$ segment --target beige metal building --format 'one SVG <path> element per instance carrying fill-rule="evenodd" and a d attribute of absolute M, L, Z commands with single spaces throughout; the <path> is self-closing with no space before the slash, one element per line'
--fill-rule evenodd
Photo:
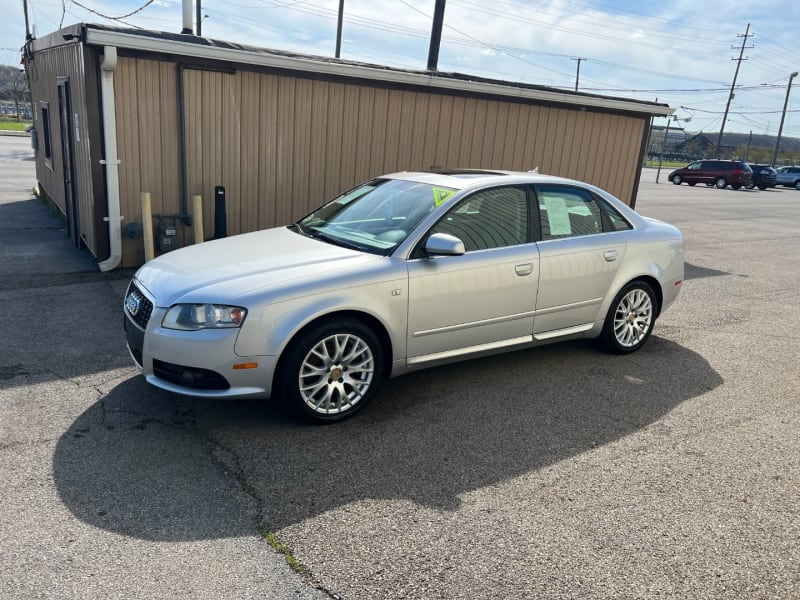
<path fill-rule="evenodd" d="M 674 111 L 666 105 L 444 73 L 405 70 L 248 47 L 187 35 L 79 24 L 30 42 L 25 53 L 35 111 L 37 177 L 40 188 L 65 215 L 75 246 L 85 245 L 97 258 L 102 271 L 144 263 L 141 194 L 150 192 L 153 213 L 162 215 L 160 223 L 176 228 L 179 244 L 193 244 L 191 196 L 201 194 L 205 238 L 214 233 L 215 187 L 225 186 L 227 235 L 290 223 L 328 199 L 362 181 L 386 172 L 440 168 L 532 169 L 595 183 L 634 206 L 651 117 L 669 115 Z"/>

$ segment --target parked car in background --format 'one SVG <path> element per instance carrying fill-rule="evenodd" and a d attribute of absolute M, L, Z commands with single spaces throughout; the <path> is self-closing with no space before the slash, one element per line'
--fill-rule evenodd
<path fill-rule="evenodd" d="M 782 186 L 793 187 L 798 190 L 800 190 L 800 166 L 784 166 L 777 169 L 777 180 L 776 184 Z"/>
<path fill-rule="evenodd" d="M 676 299 L 685 273 L 681 231 L 670 225 L 641 215 L 610 194 L 587 183 L 530 173 L 471 171 L 433 173 L 398 173 L 382 176 L 347 191 L 293 225 L 233 236 L 176 250 L 148 262 L 137 271 L 124 297 L 125 331 L 130 354 L 150 384 L 169 391 L 203 398 L 279 397 L 312 419 L 331 422 L 355 413 L 374 395 L 382 379 L 430 366 L 569 339 L 598 338 L 609 351 L 624 354 L 639 350 L 648 340 L 658 317 Z"/>
<path fill-rule="evenodd" d="M 775 187 L 777 180 L 777 175 L 776 170 L 769 165 L 761 164 L 748 163 L 752 171 L 752 179 L 751 183 L 747 185 L 747 189 L 752 189 L 757 186 L 761 191 L 771 187 Z"/>
<path fill-rule="evenodd" d="M 702 183 L 722 189 L 729 185 L 734 189 L 738 189 L 752 182 L 752 171 L 747 163 L 735 160 L 705 159 L 691 163 L 685 167 L 673 170 L 668 177 L 673 184 L 678 185 L 685 182 L 691 186 Z"/>

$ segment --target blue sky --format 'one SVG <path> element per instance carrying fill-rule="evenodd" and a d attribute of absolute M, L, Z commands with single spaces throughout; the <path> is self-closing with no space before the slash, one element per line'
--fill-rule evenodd
<path fill-rule="evenodd" d="M 540 0 L 447 0 L 439 70 L 573 89 L 580 57 L 579 90 L 607 95 L 665 102 L 676 109 L 679 119 L 691 118 L 691 122 L 679 124 L 692 131 L 719 132 L 737 61 L 748 23 L 750 30 L 725 131 L 777 134 L 790 73 L 800 69 L 800 39 L 793 24 L 800 22 L 800 3 L 795 0 L 765 0 L 747 3 L 703 0 Z M 259 46 L 327 56 L 334 56 L 338 0 L 203 0 L 203 36 Z M 346 0 L 341 57 L 402 68 L 425 69 L 435 0 Z M 60 23 L 92 22 L 176 32 L 181 30 L 181 0 L 154 0 L 139 13 L 116 22 L 98 15 L 121 16 L 136 10 L 148 0 L 28 0 L 30 20 L 38 36 L 57 30 Z M 0 0 L 0 36 L 3 40 L 0 63 L 17 64 L 25 33 L 22 0 Z M 800 138 L 800 76 L 794 80 L 783 135 Z"/>

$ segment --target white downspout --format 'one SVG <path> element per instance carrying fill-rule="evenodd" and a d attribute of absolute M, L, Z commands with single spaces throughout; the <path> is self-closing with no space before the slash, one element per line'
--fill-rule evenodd
<path fill-rule="evenodd" d="M 99 162 L 105 165 L 106 172 L 108 217 L 104 218 L 109 223 L 109 232 L 110 254 L 106 260 L 99 263 L 100 270 L 105 272 L 114 269 L 120 264 L 122 256 L 122 241 L 121 222 L 123 218 L 120 214 L 119 171 L 119 161 L 117 153 L 117 145 L 114 82 L 114 74 L 117 64 L 117 56 L 116 47 L 110 46 L 104 46 L 104 55 L 102 60 L 101 81 L 101 96 L 103 120 L 103 130 L 105 150 L 105 159 Z"/>

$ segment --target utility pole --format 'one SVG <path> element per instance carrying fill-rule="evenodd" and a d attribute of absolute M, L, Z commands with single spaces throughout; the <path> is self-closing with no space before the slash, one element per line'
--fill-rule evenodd
<path fill-rule="evenodd" d="M 665 134 L 664 139 L 662 143 L 661 148 L 659 159 L 659 164 L 656 177 L 656 183 L 659 183 L 660 174 L 663 162 L 664 149 L 667 143 L 671 123 L 674 117 L 668 116 L 668 121 Z"/>
<path fill-rule="evenodd" d="M 32 39 L 32 36 L 30 32 L 29 17 L 27 0 L 23 0 L 23 8 L 25 20 L 26 41 Z"/>
<path fill-rule="evenodd" d="M 435 5 L 429 51 L 427 67 L 427 71 L 436 71 L 438 66 L 438 61 L 443 25 L 445 6 L 445 0 L 436 0 Z"/>
<path fill-rule="evenodd" d="M 744 158 L 745 163 L 746 162 L 748 161 L 749 153 L 751 147 L 752 139 L 752 129 L 749 133 L 748 141 Z"/>
<path fill-rule="evenodd" d="M 343 25 L 343 20 L 344 0 L 339 0 L 338 18 L 337 25 L 337 33 L 335 53 L 335 58 L 340 58 L 341 48 L 342 29 Z"/>
<path fill-rule="evenodd" d="M 202 17 L 201 12 L 202 14 L 201 0 L 196 0 L 196 33 L 197 37 L 202 37 L 201 29 L 202 23 Z"/>
<path fill-rule="evenodd" d="M 776 162 L 780 142 L 786 113 L 793 79 L 799 75 L 797 71 L 790 74 L 786 95 L 779 128 L 774 151 L 772 159 L 771 166 L 774 167 Z"/>
<path fill-rule="evenodd" d="M 572 57 L 571 60 L 577 61 L 577 67 L 575 84 L 575 88 L 574 88 L 577 93 L 579 85 L 580 66 L 581 62 L 589 59 L 585 57 Z"/>
<path fill-rule="evenodd" d="M 733 58 L 732 60 L 737 60 L 737 64 L 735 72 L 721 126 L 714 156 L 720 159 L 720 151 L 723 133 L 724 131 L 731 102 L 735 95 L 734 90 L 740 66 L 742 61 L 747 59 L 743 58 L 743 55 L 748 37 L 752 37 L 754 34 L 749 34 L 750 24 L 748 22 L 745 34 L 737 34 L 737 37 L 742 37 L 742 44 L 738 59 Z M 732 50 L 736 48 L 731 45 Z"/>

